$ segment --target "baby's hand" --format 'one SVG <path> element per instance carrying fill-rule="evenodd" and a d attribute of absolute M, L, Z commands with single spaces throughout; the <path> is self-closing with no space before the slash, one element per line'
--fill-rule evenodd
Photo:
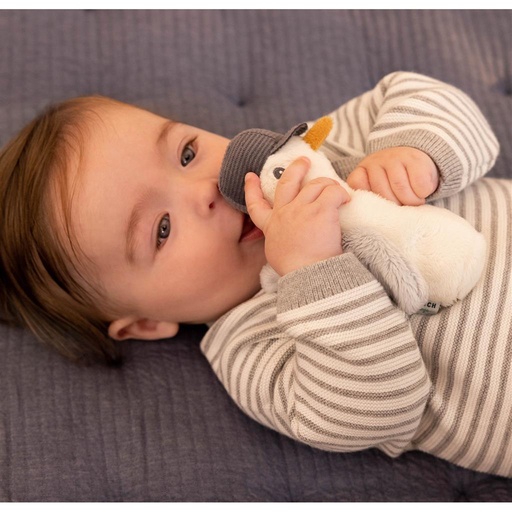
<path fill-rule="evenodd" d="M 421 205 L 425 203 L 425 199 L 437 189 L 439 182 L 438 170 L 432 159 L 424 152 L 411 147 L 394 147 L 375 152 L 363 159 L 347 178 L 348 185 L 355 189 L 370 190 L 400 205 Z"/>
<path fill-rule="evenodd" d="M 276 186 L 273 209 L 263 196 L 258 176 L 250 172 L 246 177 L 245 191 L 247 208 L 250 216 L 255 225 L 265 233 L 265 252 L 267 261 L 277 273 L 281 276 L 305 266 L 324 260 L 342 253 L 341 236 L 338 208 L 351 199 L 348 193 L 338 182 L 329 178 L 318 178 L 314 179 L 301 188 L 301 183 L 310 166 L 309 160 L 301 158 L 292 163 L 284 172 Z"/>

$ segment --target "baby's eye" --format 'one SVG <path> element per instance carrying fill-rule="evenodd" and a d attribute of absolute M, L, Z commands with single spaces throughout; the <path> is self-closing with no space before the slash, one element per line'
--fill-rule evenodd
<path fill-rule="evenodd" d="M 195 158 L 196 154 L 191 144 L 187 144 L 184 149 L 181 156 L 181 164 L 184 168 L 185 167 Z"/>
<path fill-rule="evenodd" d="M 161 247 L 164 242 L 169 236 L 171 228 L 170 219 L 168 213 L 162 217 L 158 226 L 157 233 L 157 250 Z"/>

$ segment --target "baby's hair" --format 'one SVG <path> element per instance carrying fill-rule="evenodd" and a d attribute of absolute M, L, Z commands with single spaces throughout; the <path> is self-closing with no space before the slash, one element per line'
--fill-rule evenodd
<path fill-rule="evenodd" d="M 70 360 L 83 363 L 100 362 L 116 364 L 120 361 L 119 344 L 107 335 L 108 322 L 101 310 L 101 297 L 87 288 L 87 276 L 76 262 L 78 249 L 74 243 L 69 220 L 72 191 L 68 168 L 71 159 L 80 162 L 84 138 L 96 108 L 114 101 L 100 96 L 92 96 L 71 99 L 49 107 L 26 126 L 0 152 L 0 319 L 3 323 L 29 328 L 37 338 Z"/>

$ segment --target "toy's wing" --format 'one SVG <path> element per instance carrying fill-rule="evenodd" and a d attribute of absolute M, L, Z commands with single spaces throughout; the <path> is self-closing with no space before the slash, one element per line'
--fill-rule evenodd
<path fill-rule="evenodd" d="M 344 250 L 352 253 L 364 264 L 383 286 L 388 294 L 406 314 L 411 314 L 418 312 L 428 301 L 428 285 L 416 267 L 410 262 L 405 259 L 391 242 L 378 233 L 372 233 L 355 230 L 348 234 L 344 234 L 343 239 Z"/>

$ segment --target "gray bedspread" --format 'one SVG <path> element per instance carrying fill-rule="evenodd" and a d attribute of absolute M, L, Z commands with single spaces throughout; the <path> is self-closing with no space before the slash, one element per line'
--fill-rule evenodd
<path fill-rule="evenodd" d="M 248 127 L 260 126 L 278 131 L 325 113 L 373 86 L 385 74 L 400 69 L 428 74 L 461 87 L 475 99 L 497 133 L 503 151 L 491 175 L 512 177 L 512 11 L 74 11 L 0 11 L 0 141 L 1 145 L 49 102 L 83 94 L 104 94 L 228 136 Z M 29 332 L 0 326 L 0 501 L 512 501 L 512 480 L 479 474 L 415 451 L 393 460 L 375 450 L 351 454 L 324 453 L 288 439 L 255 423 L 240 412 L 224 391 L 198 349 L 204 326 L 183 328 L 176 340 L 156 342 L 125 342 L 125 362 L 120 368 L 78 368 L 40 346 Z"/>

